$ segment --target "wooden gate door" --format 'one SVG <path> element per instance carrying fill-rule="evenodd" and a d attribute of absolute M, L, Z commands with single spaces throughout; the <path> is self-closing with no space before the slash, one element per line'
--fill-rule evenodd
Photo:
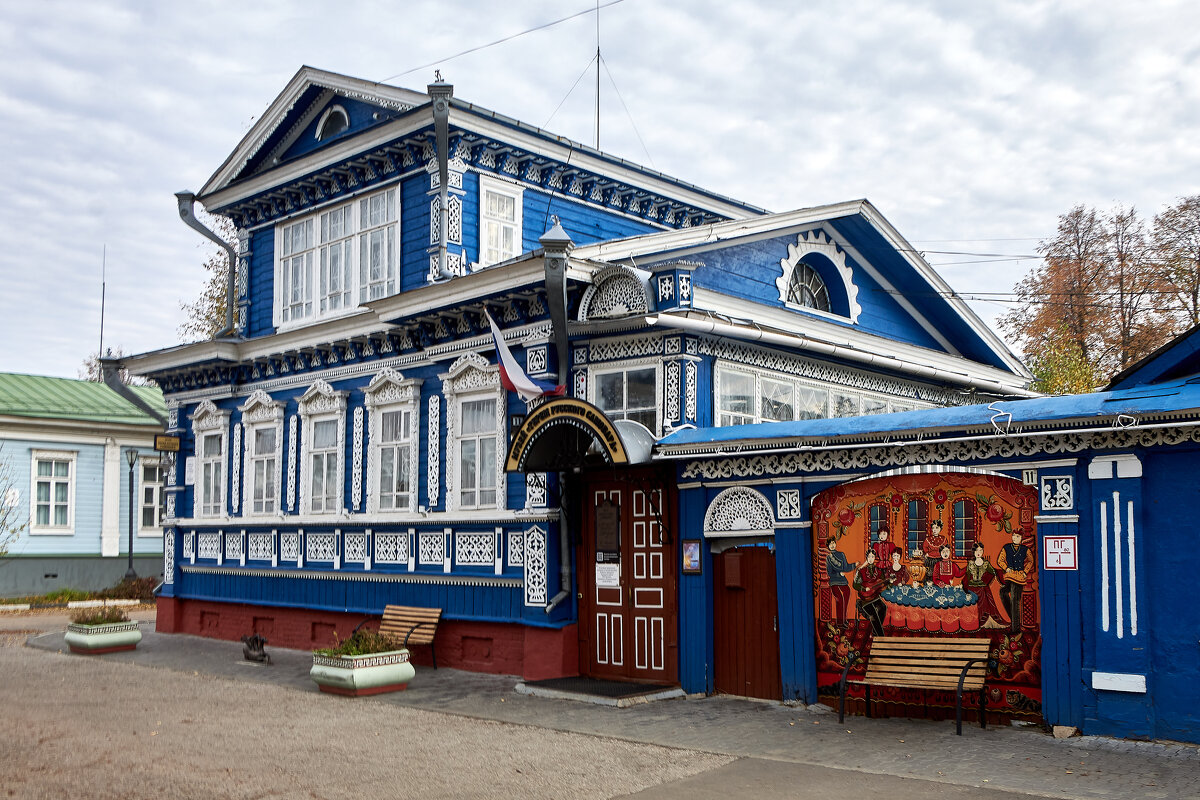
<path fill-rule="evenodd" d="M 677 630 L 675 537 L 662 529 L 667 512 L 662 490 L 620 480 L 593 480 L 586 483 L 579 576 L 580 591 L 581 669 L 589 677 L 669 684 L 677 683 Z"/>
<path fill-rule="evenodd" d="M 728 549 L 714 559 L 714 688 L 717 692 L 755 698 L 782 699 L 775 553 L 771 547 L 747 546 Z"/>

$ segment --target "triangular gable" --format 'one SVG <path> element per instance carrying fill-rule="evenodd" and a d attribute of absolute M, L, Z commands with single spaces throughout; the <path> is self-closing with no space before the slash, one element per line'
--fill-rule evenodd
<path fill-rule="evenodd" d="M 224 188 L 243 178 L 275 165 L 275 158 L 282 162 L 332 142 L 315 142 L 312 136 L 323 112 L 339 102 L 350 116 L 351 126 L 347 133 L 356 132 L 430 101 L 424 93 L 371 82 L 306 66 L 301 68 L 258 120 L 222 165 L 209 179 L 199 193 L 201 197 Z M 307 132 L 314 145 L 305 151 L 300 143 Z"/>
<path fill-rule="evenodd" d="M 911 345 L 936 350 L 1026 378 L 1030 374 L 1012 352 L 868 201 L 862 200 L 643 236 L 577 247 L 572 253 L 573 260 L 613 263 L 624 263 L 647 269 L 654 264 L 685 258 L 717 266 L 707 271 L 698 269 L 693 280 L 699 292 L 709 289 L 747 303 L 741 314 L 732 309 L 718 309 L 730 316 L 753 317 L 757 323 L 769 324 L 751 304 L 774 306 L 771 319 L 802 328 L 848 328 Z M 841 304 L 831 303 L 836 313 L 797 312 L 780 300 L 790 256 L 804 254 L 821 250 L 825 284 L 845 298 Z M 843 261 L 850 265 L 851 278 L 847 279 Z"/>
<path fill-rule="evenodd" d="M 1200 373 L 1200 326 L 1196 326 L 1181 334 L 1141 360 L 1114 376 L 1106 388 L 1109 392 L 1149 384 L 1154 384 Z"/>

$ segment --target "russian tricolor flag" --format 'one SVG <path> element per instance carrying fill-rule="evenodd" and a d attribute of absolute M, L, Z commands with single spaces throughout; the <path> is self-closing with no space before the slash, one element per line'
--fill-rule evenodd
<path fill-rule="evenodd" d="M 555 385 L 549 382 L 532 379 L 524 372 L 507 346 L 496 323 L 485 308 L 484 313 L 489 323 L 498 357 L 501 383 L 509 391 L 516 392 L 522 400 L 528 403 L 537 398 L 549 395 L 554 396 L 561 396 L 565 394 L 565 385 Z"/>

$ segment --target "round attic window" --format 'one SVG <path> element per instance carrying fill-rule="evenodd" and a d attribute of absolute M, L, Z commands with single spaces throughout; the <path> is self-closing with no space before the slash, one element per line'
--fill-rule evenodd
<path fill-rule="evenodd" d="M 796 266 L 792 274 L 788 290 L 787 302 L 800 306 L 826 312 L 830 312 L 830 300 L 828 291 L 824 282 L 814 269 L 808 263 L 800 262 Z"/>
<path fill-rule="evenodd" d="M 347 130 L 349 126 L 348 115 L 341 106 L 336 105 L 327 109 L 323 114 L 317 126 L 316 137 L 317 141 L 323 141 Z"/>

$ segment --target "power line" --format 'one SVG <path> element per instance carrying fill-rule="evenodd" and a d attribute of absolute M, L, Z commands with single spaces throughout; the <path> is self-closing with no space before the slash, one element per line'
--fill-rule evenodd
<path fill-rule="evenodd" d="M 597 56 L 600 60 L 609 79 L 627 116 L 651 167 L 656 167 L 637 126 L 609 69 L 606 60 L 600 57 L 598 51 Z"/>
<path fill-rule="evenodd" d="M 624 0 L 609 0 L 609 2 L 586 9 L 555 20 L 501 38 L 483 45 L 476 46 L 447 57 L 416 66 L 377 81 L 376 83 L 383 83 L 429 67 L 449 62 L 466 55 L 480 51 L 515 39 L 528 34 L 549 28 L 578 17 L 593 13 L 598 13 L 602 9 L 624 2 Z"/>

